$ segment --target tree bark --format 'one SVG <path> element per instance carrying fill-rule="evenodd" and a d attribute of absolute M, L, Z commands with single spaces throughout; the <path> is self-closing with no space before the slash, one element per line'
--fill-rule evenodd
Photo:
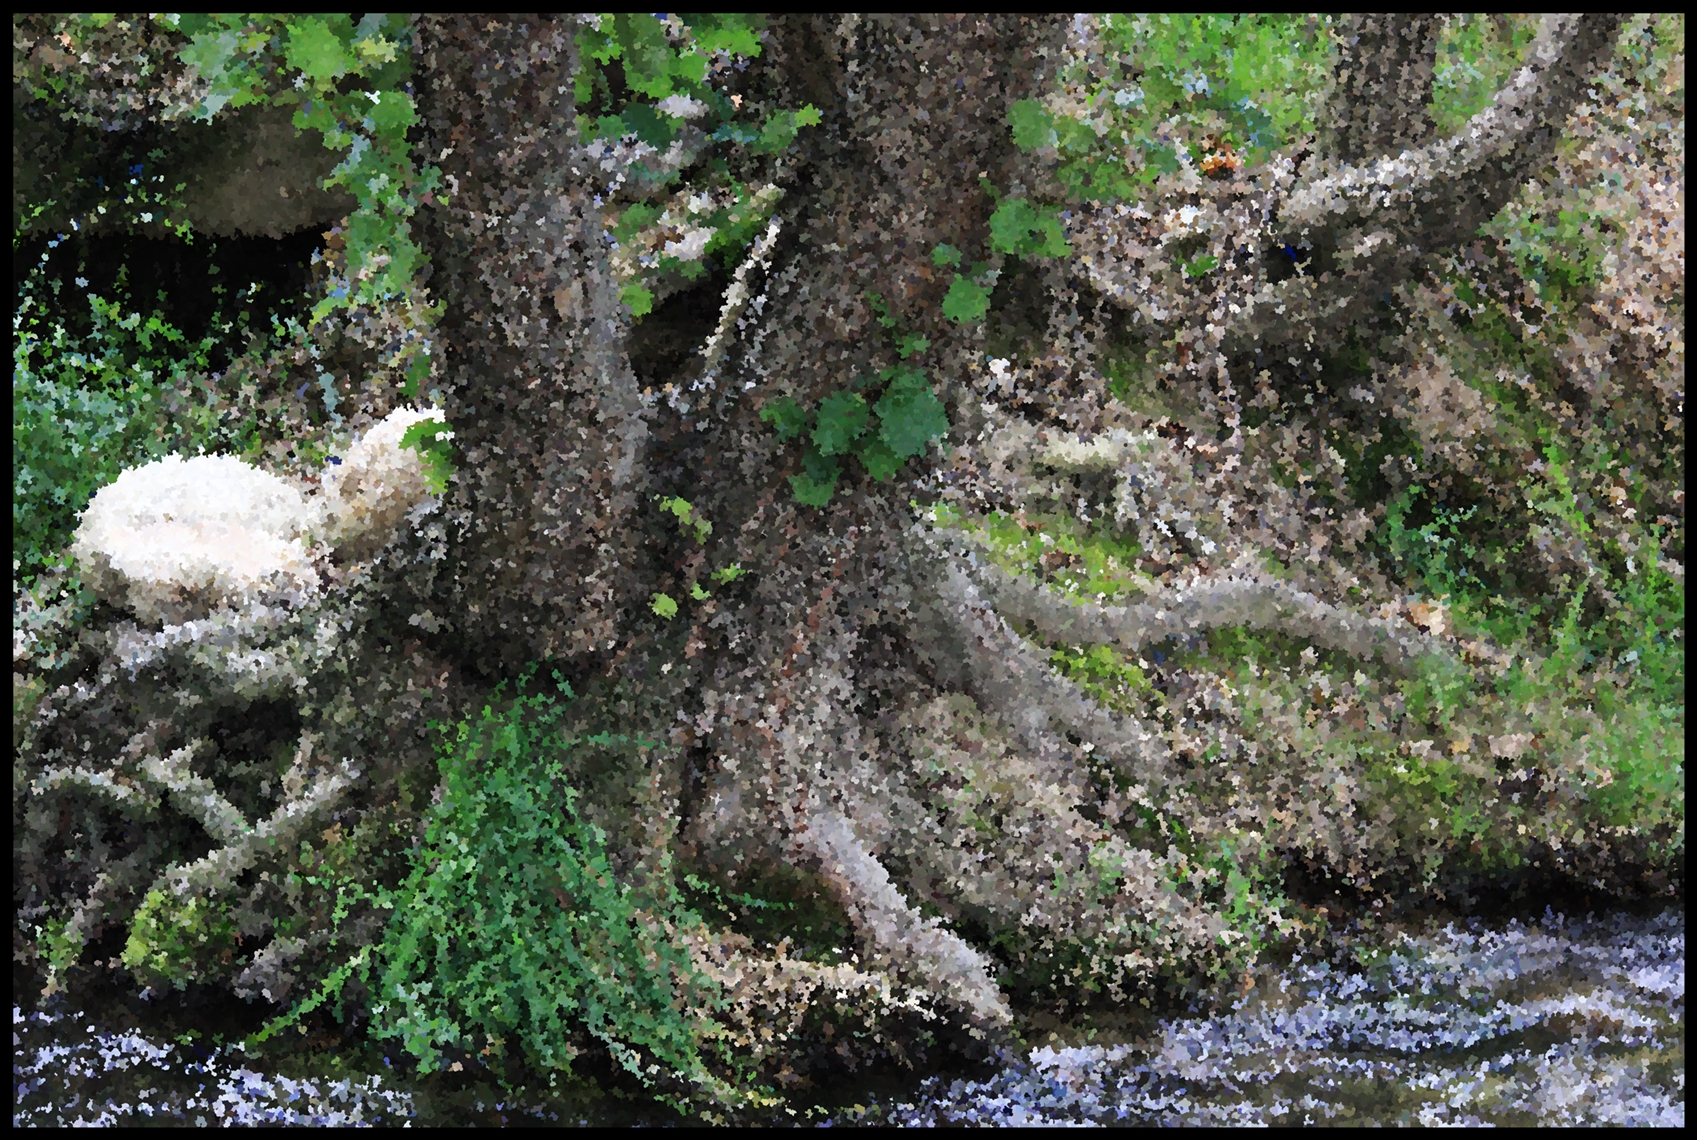
<path fill-rule="evenodd" d="M 446 416 L 463 457 L 448 506 L 452 547 L 444 610 L 455 615 L 476 663 L 490 672 L 545 658 L 606 659 L 618 641 L 621 619 L 650 578 L 639 515 L 648 481 L 644 452 L 649 434 L 626 347 L 630 321 L 608 269 L 602 226 L 568 91 L 577 67 L 574 20 L 433 16 L 420 21 L 424 147 L 450 187 L 445 202 L 422 219 L 422 242 L 431 259 L 430 290 L 445 305 L 439 327 Z"/>
<path fill-rule="evenodd" d="M 1429 113 L 1441 19 L 1437 14 L 1356 14 L 1345 15 L 1336 33 L 1338 49 L 1318 150 L 1323 154 L 1349 164 L 1395 154 L 1426 144 L 1435 129 Z"/>

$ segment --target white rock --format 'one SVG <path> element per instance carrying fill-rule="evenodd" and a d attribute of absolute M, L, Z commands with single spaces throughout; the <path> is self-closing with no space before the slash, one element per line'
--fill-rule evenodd
<path fill-rule="evenodd" d="M 342 457 L 342 463 L 328 466 L 323 482 L 328 535 L 339 554 L 354 558 L 370 557 L 385 544 L 408 512 L 431 495 L 423 459 L 417 451 L 400 446 L 402 437 L 409 428 L 427 419 L 443 420 L 441 410 L 398 409 L 377 424 Z"/>
<path fill-rule="evenodd" d="M 83 563 L 89 586 L 108 601 L 132 609 L 141 620 L 182 623 L 224 606 L 244 607 L 264 600 L 299 603 L 318 589 L 319 580 L 306 545 L 319 526 L 318 506 L 289 484 L 232 456 L 171 456 L 122 473 L 117 480 L 97 492 L 81 519 L 70 550 Z"/>

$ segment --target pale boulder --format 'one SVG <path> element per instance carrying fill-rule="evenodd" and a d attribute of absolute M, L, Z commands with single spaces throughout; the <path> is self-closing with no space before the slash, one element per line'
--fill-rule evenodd
<path fill-rule="evenodd" d="M 226 606 L 241 608 L 260 602 L 302 603 L 320 587 L 308 546 L 321 518 L 317 505 L 285 481 L 231 456 L 172 456 L 123 472 L 114 482 L 98 491 L 82 516 L 70 550 L 83 565 L 88 584 L 105 600 L 132 610 L 143 621 L 181 623 Z"/>
<path fill-rule="evenodd" d="M 425 420 L 442 420 L 441 410 L 400 408 L 373 426 L 340 460 L 327 466 L 322 485 L 329 539 L 341 557 L 364 559 L 381 549 L 413 508 L 430 496 L 424 459 L 417 451 L 400 446 L 406 430 Z"/>

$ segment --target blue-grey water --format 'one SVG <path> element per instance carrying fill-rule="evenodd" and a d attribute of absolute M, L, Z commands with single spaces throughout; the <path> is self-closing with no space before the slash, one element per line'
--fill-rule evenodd
<path fill-rule="evenodd" d="M 1359 932 L 1307 957 L 1261 968 L 1238 1000 L 1220 1011 L 1153 1020 L 1122 1041 L 1098 1037 L 1088 1044 L 1049 1039 L 987 1077 L 917 1079 L 892 1093 L 885 1084 L 845 1108 L 799 1112 L 788 1120 L 817 1124 L 991 1125 L 1306 1124 L 1684 1125 L 1684 910 L 1678 906 L 1650 916 L 1619 913 L 1573 919 L 1547 913 L 1540 921 L 1457 922 Z M 25 1011 L 14 1007 L 14 1122 L 19 1125 L 198 1124 L 395 1125 L 409 1123 L 555 1124 L 676 1121 L 661 1109 L 494 1093 L 489 1086 L 425 1086 L 378 1062 L 372 1070 L 289 1076 L 239 1049 L 104 1030 L 89 1013 Z"/>

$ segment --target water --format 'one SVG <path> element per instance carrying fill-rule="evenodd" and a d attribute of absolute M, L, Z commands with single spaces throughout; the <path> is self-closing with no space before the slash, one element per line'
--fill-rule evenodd
<path fill-rule="evenodd" d="M 1117 1041 L 1099 1037 L 1090 1044 L 1046 1043 L 983 1079 L 932 1077 L 892 1091 L 871 1088 L 852 1107 L 798 1112 L 794 1121 L 830 1124 L 1321 1124 L 1682 1125 L 1684 1121 L 1684 914 L 1682 905 L 1650 916 L 1618 913 L 1569 920 L 1549 913 L 1536 923 L 1474 921 L 1345 932 L 1319 952 L 1261 969 L 1239 999 L 1221 1012 L 1163 1019 Z M 26 1013 L 14 1008 L 15 1124 L 304 1124 L 308 1125 L 662 1123 L 677 1121 L 661 1109 L 574 1093 L 511 1096 L 464 1076 L 419 1083 L 368 1050 L 334 1073 L 284 1072 L 289 1066 L 224 1047 L 100 1027 L 77 1013 Z"/>

